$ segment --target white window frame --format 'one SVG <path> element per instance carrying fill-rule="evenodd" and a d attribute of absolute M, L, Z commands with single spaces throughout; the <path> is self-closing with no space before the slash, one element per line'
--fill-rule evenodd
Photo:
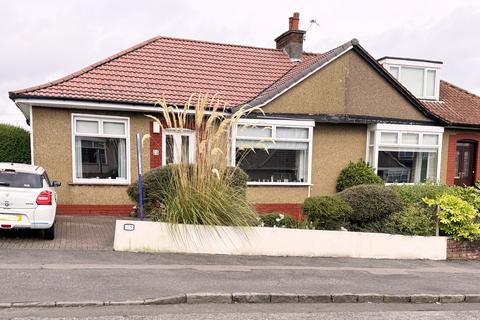
<path fill-rule="evenodd" d="M 368 126 L 367 131 L 366 162 L 372 166 L 376 174 L 378 173 L 378 158 L 379 152 L 382 147 L 407 148 L 406 152 L 415 152 L 415 150 L 430 149 L 437 151 L 437 162 L 436 175 L 435 179 L 436 183 L 440 183 L 440 177 L 442 154 L 443 136 L 444 128 L 435 126 L 408 125 L 392 124 L 376 124 Z M 402 133 L 413 133 L 419 135 L 419 139 L 418 144 L 404 144 L 402 141 Z M 397 143 L 381 143 L 381 132 L 396 133 L 397 135 Z M 423 145 L 423 135 L 438 135 L 437 145 Z M 370 159 L 370 147 L 373 147 L 373 159 Z M 415 183 L 386 183 L 387 185 L 394 184 L 417 184 Z M 373 137 L 374 141 L 372 143 L 370 132 L 374 132 Z M 415 179 L 416 181 L 420 172 L 418 172 Z"/>
<path fill-rule="evenodd" d="M 72 164 L 72 178 L 73 184 L 88 184 L 111 185 L 129 185 L 131 182 L 131 165 L 130 160 L 131 156 L 130 145 L 130 117 L 125 117 L 109 116 L 89 114 L 83 114 L 71 113 L 71 120 Z M 76 178 L 76 163 L 75 161 L 76 157 L 75 138 L 78 137 L 95 137 L 106 138 L 104 137 L 113 138 L 126 139 L 126 179 L 119 178 L 115 179 L 98 179 Z M 76 133 L 76 120 L 98 121 L 99 131 L 97 134 Z M 113 122 L 125 124 L 125 135 L 103 134 L 103 122 Z"/>
<path fill-rule="evenodd" d="M 248 181 L 246 185 L 271 186 L 311 186 L 312 164 L 313 130 L 315 122 L 311 120 L 289 120 L 257 119 L 241 119 L 232 128 L 230 159 L 230 163 L 232 166 L 236 166 L 236 144 L 237 138 L 245 139 L 246 140 L 259 141 L 266 138 L 264 137 L 253 137 L 249 136 L 247 137 L 238 135 L 238 126 L 244 125 L 263 126 L 272 127 L 272 137 L 276 137 L 276 127 L 297 128 L 301 128 L 308 129 L 308 138 L 304 139 L 298 139 L 278 138 L 273 141 L 285 141 L 308 142 L 307 159 L 307 173 L 305 182 L 266 182 Z"/>
<path fill-rule="evenodd" d="M 389 64 L 388 69 L 389 73 L 393 75 L 393 74 L 390 68 L 398 68 L 398 76 L 397 80 L 403 84 L 402 79 L 402 68 L 421 69 L 423 70 L 423 89 L 422 96 L 416 98 L 427 100 L 439 100 L 439 89 L 440 91 L 439 85 L 440 81 L 439 80 L 439 69 L 437 68 L 428 67 L 416 65 Z M 429 96 L 425 93 L 427 93 L 427 75 L 428 71 L 432 71 L 435 73 L 434 92 L 434 96 Z"/>
<path fill-rule="evenodd" d="M 192 164 L 195 162 L 196 146 L 196 136 L 194 130 L 186 129 L 175 129 L 169 128 L 171 129 L 166 129 L 162 130 L 162 166 L 166 165 L 166 135 L 172 135 L 174 140 L 174 146 L 173 150 L 174 154 L 174 159 L 173 163 L 176 164 L 180 163 L 181 146 L 180 148 L 177 147 L 181 145 L 181 137 L 186 136 L 190 137 L 189 140 L 189 163 Z"/>

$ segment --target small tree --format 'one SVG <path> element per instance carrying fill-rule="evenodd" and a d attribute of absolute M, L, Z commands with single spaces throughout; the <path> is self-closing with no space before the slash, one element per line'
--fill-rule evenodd
<path fill-rule="evenodd" d="M 7 124 L 0 124 L 0 162 L 30 163 L 31 159 L 30 144 L 30 136 L 29 132 L 22 128 Z"/>
<path fill-rule="evenodd" d="M 374 169 L 362 160 L 355 163 L 350 161 L 348 165 L 341 171 L 339 177 L 337 181 L 336 188 L 337 192 L 340 192 L 350 187 L 365 184 L 384 184 L 383 180 L 375 174 Z"/>

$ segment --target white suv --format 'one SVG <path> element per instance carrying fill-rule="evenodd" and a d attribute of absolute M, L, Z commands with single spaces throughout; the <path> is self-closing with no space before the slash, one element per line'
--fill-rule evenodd
<path fill-rule="evenodd" d="M 40 229 L 44 239 L 50 240 L 54 239 L 55 218 L 56 214 L 57 198 L 54 188 L 58 187 L 62 184 L 57 181 L 50 182 L 46 172 L 43 168 L 38 166 L 25 164 L 5 163 L 0 163 L 0 229 L 26 228 L 35 229 Z"/>

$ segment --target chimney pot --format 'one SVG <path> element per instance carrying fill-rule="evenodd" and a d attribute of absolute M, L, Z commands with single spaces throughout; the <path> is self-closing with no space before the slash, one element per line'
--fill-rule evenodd
<path fill-rule="evenodd" d="M 294 12 L 292 17 L 289 18 L 289 30 L 298 30 L 299 26 L 299 14 L 298 12 Z"/>

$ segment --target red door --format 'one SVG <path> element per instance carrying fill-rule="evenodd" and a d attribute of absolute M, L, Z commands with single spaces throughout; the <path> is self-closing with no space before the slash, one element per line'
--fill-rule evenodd
<path fill-rule="evenodd" d="M 455 185 L 462 186 L 470 186 L 474 185 L 475 181 L 475 147 L 474 143 L 468 142 L 457 142 L 456 149 L 455 174 L 454 181 Z"/>

